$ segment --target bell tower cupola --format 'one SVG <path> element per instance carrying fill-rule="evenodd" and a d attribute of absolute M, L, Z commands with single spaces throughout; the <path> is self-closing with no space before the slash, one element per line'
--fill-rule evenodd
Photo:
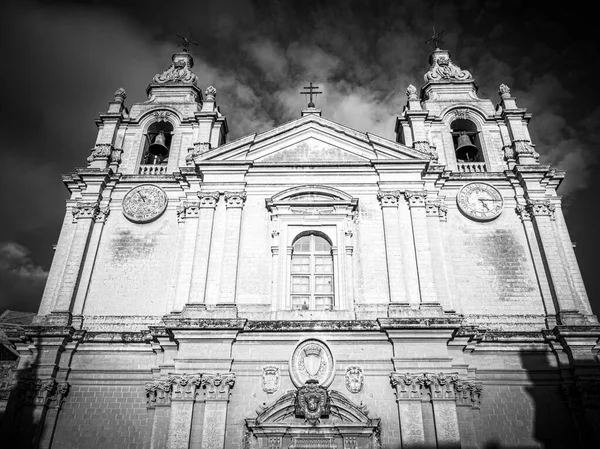
<path fill-rule="evenodd" d="M 410 85 L 407 90 L 408 101 L 396 123 L 396 141 L 411 147 L 431 154 L 431 159 L 453 171 L 469 173 L 496 172 L 505 170 L 517 164 L 537 164 L 538 155 L 535 151 L 527 129 L 530 115 L 517 106 L 508 86 L 500 85 L 501 103 L 496 106 L 488 99 L 478 98 L 478 85 L 470 72 L 461 68 L 452 60 L 450 51 L 440 48 L 440 34 L 435 33 L 431 40 L 435 46 L 429 57 L 429 69 L 424 76 L 424 83 L 419 92 L 415 86 Z"/>

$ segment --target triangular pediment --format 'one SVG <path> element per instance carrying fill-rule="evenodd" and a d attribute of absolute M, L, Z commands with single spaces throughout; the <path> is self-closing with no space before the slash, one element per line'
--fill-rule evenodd
<path fill-rule="evenodd" d="M 259 134 L 251 135 L 210 150 L 195 158 L 196 164 L 205 161 L 251 161 L 255 163 L 277 164 L 346 163 L 367 163 L 375 160 L 429 160 L 430 155 L 395 142 L 369 133 L 363 133 L 315 115 L 308 115 Z"/>

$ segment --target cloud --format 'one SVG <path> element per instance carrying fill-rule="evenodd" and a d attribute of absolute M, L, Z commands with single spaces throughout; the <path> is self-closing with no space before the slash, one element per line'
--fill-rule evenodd
<path fill-rule="evenodd" d="M 35 311 L 40 300 L 48 274 L 48 272 L 31 258 L 31 253 L 29 249 L 15 242 L 0 242 L 0 312 L 6 309 L 13 309 L 23 311 Z"/>

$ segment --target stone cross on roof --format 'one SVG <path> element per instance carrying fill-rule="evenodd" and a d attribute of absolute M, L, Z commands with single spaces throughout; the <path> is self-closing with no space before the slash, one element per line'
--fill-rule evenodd
<path fill-rule="evenodd" d="M 314 102 L 313 101 L 313 95 L 316 95 L 324 93 L 323 92 L 316 90 L 320 87 L 316 86 L 312 86 L 314 85 L 311 81 L 308 86 L 303 87 L 303 89 L 308 89 L 308 92 L 304 91 L 299 93 L 303 94 L 307 94 L 310 96 L 310 100 L 308 104 L 309 109 L 310 108 L 314 108 L 315 106 Z"/>

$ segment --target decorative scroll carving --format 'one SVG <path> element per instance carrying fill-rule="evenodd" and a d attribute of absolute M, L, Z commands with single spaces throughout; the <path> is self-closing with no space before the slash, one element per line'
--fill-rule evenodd
<path fill-rule="evenodd" d="M 119 88 L 114 94 L 114 101 L 122 104 L 127 97 L 126 92 L 124 88 Z"/>
<path fill-rule="evenodd" d="M 35 406 L 50 406 L 54 408 L 60 408 L 69 390 L 69 384 L 66 382 L 57 382 L 54 378 L 48 379 L 24 379 L 17 382 L 17 391 L 20 404 L 24 406 L 28 405 Z"/>
<path fill-rule="evenodd" d="M 500 84 L 498 94 L 503 98 L 509 98 L 511 94 L 510 88 L 506 85 L 504 84 Z"/>
<path fill-rule="evenodd" d="M 444 201 L 440 199 L 441 200 L 426 201 L 425 206 L 426 216 L 438 217 L 440 221 L 447 221 L 447 215 L 448 209 Z"/>
<path fill-rule="evenodd" d="M 77 222 L 77 220 L 82 219 L 95 219 L 100 212 L 99 203 L 97 202 L 77 202 L 76 205 L 71 207 L 71 211 L 73 216 L 73 223 Z M 108 212 L 104 211 L 105 214 L 108 215 Z"/>
<path fill-rule="evenodd" d="M 275 393 L 280 387 L 280 382 L 279 367 L 272 365 L 268 365 L 262 367 L 263 372 L 261 380 L 261 386 L 264 391 L 269 394 Z"/>
<path fill-rule="evenodd" d="M 530 216 L 549 216 L 551 220 L 555 220 L 555 213 L 556 207 L 551 200 L 547 199 L 536 200 L 528 199 L 525 207 Z"/>
<path fill-rule="evenodd" d="M 209 86 L 205 91 L 205 100 L 208 101 L 215 101 L 216 96 L 217 92 L 216 88 L 212 86 Z"/>
<path fill-rule="evenodd" d="M 165 406 L 170 405 L 171 393 L 171 384 L 167 381 L 153 381 L 145 385 L 145 390 L 147 398 L 147 405 L 149 408 L 159 406 Z"/>
<path fill-rule="evenodd" d="M 406 94 L 409 100 L 417 100 L 418 98 L 417 94 L 417 90 L 415 86 L 411 84 L 407 87 L 406 92 Z"/>
<path fill-rule="evenodd" d="M 348 391 L 352 393 L 358 393 L 362 391 L 364 384 L 364 376 L 362 368 L 358 366 L 350 366 L 346 368 L 345 379 L 345 385 Z"/>
<path fill-rule="evenodd" d="M 453 400 L 460 406 L 469 406 L 475 408 L 479 408 L 482 389 L 482 384 L 468 379 L 460 379 L 456 373 L 422 373 L 417 374 L 411 373 L 391 373 L 390 378 L 391 383 L 396 391 L 397 400 L 422 400 L 424 394 L 428 394 L 432 400 L 438 400 L 442 399 Z"/>
<path fill-rule="evenodd" d="M 202 378 L 202 384 L 206 389 L 206 400 L 228 400 L 230 390 L 235 384 L 236 379 L 235 374 L 231 373 L 222 374 L 216 373 L 218 374 L 205 374 Z"/>
<path fill-rule="evenodd" d="M 461 108 L 459 109 L 455 109 L 454 112 L 454 118 L 457 119 L 461 119 L 465 120 L 469 118 L 470 112 L 470 110 L 465 108 Z"/>
<path fill-rule="evenodd" d="M 187 218 L 198 218 L 200 210 L 200 201 L 184 201 L 178 206 L 177 211 L 178 222 L 183 222 Z"/>
<path fill-rule="evenodd" d="M 93 161 L 100 160 L 107 160 L 110 158 L 113 151 L 113 145 L 109 143 L 102 143 L 94 145 L 96 146 L 91 149 L 91 155 L 87 159 L 88 163 L 92 163 Z"/>
<path fill-rule="evenodd" d="M 197 83 L 197 77 L 191 70 L 193 65 L 193 61 L 190 55 L 186 53 L 178 53 L 173 55 L 172 64 L 161 74 L 154 75 L 153 82 L 158 84 L 175 83 L 184 83 L 196 85 Z"/>
<path fill-rule="evenodd" d="M 242 191 L 243 192 L 224 192 L 224 196 L 226 203 L 227 208 L 242 208 L 247 196 L 246 192 Z"/>
<path fill-rule="evenodd" d="M 532 157 L 536 160 L 538 160 L 540 155 L 535 151 L 534 146 L 529 140 L 516 140 L 512 142 L 512 144 L 514 153 L 518 159 L 520 155 L 521 156 L 528 156 Z"/>
<path fill-rule="evenodd" d="M 171 374 L 168 376 L 167 383 L 171 388 L 171 400 L 195 400 L 196 391 L 203 382 L 202 376 L 199 374 L 195 374 L 189 375 L 185 373 L 183 374 Z"/>
<path fill-rule="evenodd" d="M 424 207 L 427 196 L 427 191 L 423 190 L 418 191 L 414 191 L 406 190 L 405 193 L 405 197 L 410 207 Z"/>
<path fill-rule="evenodd" d="M 200 208 L 215 208 L 220 196 L 219 192 L 198 192 L 198 196 L 200 200 Z"/>
<path fill-rule="evenodd" d="M 431 66 L 428 72 L 424 76 L 425 81 L 458 80 L 471 80 L 472 78 L 470 72 L 463 70 L 452 62 L 449 52 L 442 50 L 436 50 L 430 58 Z"/>
<path fill-rule="evenodd" d="M 330 412 L 330 403 L 327 391 L 324 387 L 320 386 L 318 381 L 314 379 L 308 379 L 304 386 L 300 388 L 296 397 L 296 407 L 295 412 L 297 416 L 304 417 L 307 422 L 314 426 L 314 425 L 318 424 L 322 416 L 327 416 Z"/>
<path fill-rule="evenodd" d="M 399 190 L 392 191 L 378 191 L 377 196 L 380 202 L 382 207 L 397 207 L 399 198 L 401 194 Z"/>
<path fill-rule="evenodd" d="M 194 165 L 194 158 L 201 155 L 210 149 L 210 143 L 206 142 L 196 142 L 193 147 L 188 148 L 188 153 L 186 156 L 186 165 Z"/>

